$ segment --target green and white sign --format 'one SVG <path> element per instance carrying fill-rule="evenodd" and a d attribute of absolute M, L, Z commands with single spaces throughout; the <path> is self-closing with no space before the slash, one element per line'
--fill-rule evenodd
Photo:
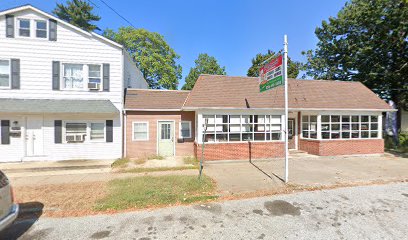
<path fill-rule="evenodd" d="M 276 58 L 272 59 L 260 69 L 260 83 L 259 81 L 260 92 L 263 92 L 284 84 L 283 73 L 282 64 L 283 60 L 282 55 L 281 55 Z"/>

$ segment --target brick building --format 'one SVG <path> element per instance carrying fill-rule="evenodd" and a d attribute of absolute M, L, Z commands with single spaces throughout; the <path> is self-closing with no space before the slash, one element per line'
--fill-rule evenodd
<path fill-rule="evenodd" d="M 384 152 L 384 142 L 382 138 L 382 112 L 393 111 L 388 105 L 360 82 L 323 81 L 288 79 L 289 105 L 289 120 L 285 124 L 284 115 L 283 86 L 263 93 L 259 93 L 258 78 L 211 75 L 200 75 L 192 91 L 146 90 L 128 90 L 125 102 L 125 155 L 132 158 L 149 155 L 200 155 L 204 143 L 205 160 L 257 159 L 283 157 L 284 153 L 283 133 L 284 125 L 288 123 L 289 139 L 289 148 L 305 151 L 311 154 L 324 156 L 362 154 L 378 154 Z"/>

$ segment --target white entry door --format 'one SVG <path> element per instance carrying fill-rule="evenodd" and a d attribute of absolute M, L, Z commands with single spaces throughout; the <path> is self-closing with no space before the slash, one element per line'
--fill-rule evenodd
<path fill-rule="evenodd" d="M 36 156 L 43 155 L 43 119 L 42 117 L 28 117 L 27 119 L 26 134 L 26 146 L 27 156 Z"/>
<path fill-rule="evenodd" d="M 161 121 L 159 122 L 158 143 L 158 155 L 163 156 L 173 156 L 174 154 L 174 122 L 170 121 Z"/>

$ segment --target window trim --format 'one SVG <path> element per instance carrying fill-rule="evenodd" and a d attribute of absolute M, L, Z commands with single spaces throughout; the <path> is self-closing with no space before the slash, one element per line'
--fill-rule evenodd
<path fill-rule="evenodd" d="M 106 141 L 106 121 L 104 120 L 63 120 L 62 125 L 62 143 L 65 144 L 77 144 L 96 143 L 105 143 Z M 86 131 L 84 141 L 80 142 L 67 142 L 66 139 L 66 124 L 69 123 L 85 123 L 86 125 Z M 102 123 L 104 126 L 104 138 L 102 139 L 91 140 L 91 124 L 93 123 Z"/>
<path fill-rule="evenodd" d="M 35 38 L 38 39 L 48 39 L 48 34 L 49 36 L 48 30 L 49 32 L 48 27 L 48 21 L 39 19 L 36 19 L 34 20 L 35 24 Z M 37 36 L 37 32 L 38 30 L 43 31 L 45 31 L 46 34 L 44 38 L 43 37 L 39 37 Z M 45 24 L 45 29 L 38 29 L 37 24 L 39 22 L 44 22 Z"/>
<path fill-rule="evenodd" d="M 132 124 L 132 141 L 149 141 L 150 137 L 149 139 L 149 122 L 147 121 L 133 121 Z M 139 123 L 146 124 L 146 139 L 135 139 L 135 133 L 134 135 L 135 131 L 134 133 L 135 127 L 135 123 Z"/>
<path fill-rule="evenodd" d="M 97 92 L 102 92 L 103 90 L 103 64 L 99 63 L 85 63 L 75 62 L 63 61 L 65 62 L 60 62 L 60 84 L 61 88 L 59 88 L 63 91 L 78 91 Z M 66 64 L 81 65 L 83 66 L 83 87 L 81 88 L 66 88 L 65 85 L 64 75 L 65 71 L 65 66 Z M 101 78 L 100 85 L 100 89 L 98 90 L 92 90 L 88 88 L 89 78 L 89 65 L 96 65 L 100 66 L 100 80 Z"/>
<path fill-rule="evenodd" d="M 284 116 L 280 113 L 273 114 L 267 113 L 202 113 L 200 117 L 200 121 L 199 131 L 198 135 L 200 143 L 205 142 L 205 144 L 223 144 L 225 143 L 230 144 L 237 143 L 260 142 L 284 142 L 283 128 Z M 239 131 L 233 132 L 230 131 L 218 133 L 221 134 L 227 134 L 227 141 L 217 141 L 217 136 L 216 125 L 222 125 L 227 124 L 228 126 L 233 125 L 239 125 Z M 214 135 L 214 141 L 207 141 L 203 138 L 204 130 L 205 116 L 213 116 L 214 122 L 208 124 L 214 125 L 214 129 L 213 133 L 209 133 Z M 217 116 L 222 116 L 224 115 L 229 115 L 228 123 L 216 123 Z M 269 125 L 269 130 L 265 127 L 265 130 L 262 132 L 255 132 L 255 124 L 260 124 L 266 126 Z M 241 140 L 237 141 L 230 141 L 230 133 L 235 134 L 239 134 Z M 255 123 L 255 116 L 259 116 L 263 114 L 265 122 L 263 123 Z M 255 133 L 265 134 L 264 140 L 255 140 Z M 231 116 L 239 116 L 239 123 L 231 123 Z M 247 140 L 242 140 L 244 134 L 251 134 L 251 139 Z M 272 130 L 273 125 L 279 125 L 280 130 Z M 244 131 L 245 125 L 250 125 L 250 131 Z M 272 134 L 279 134 L 279 139 L 273 139 Z M 272 119 L 279 119 L 279 123 L 274 123 Z M 269 121 L 267 124 L 265 116 L 269 116 Z M 269 134 L 269 139 L 266 138 Z M 245 119 L 249 120 L 247 123 Z"/>
<path fill-rule="evenodd" d="M 7 86 L 0 86 L 0 89 L 11 89 L 11 74 L 12 76 L 11 69 L 11 59 L 4 59 L 0 58 L 0 60 L 4 61 L 8 61 L 9 78 L 9 85 Z"/>
<path fill-rule="evenodd" d="M 30 38 L 32 37 L 31 32 L 32 32 L 31 29 L 32 28 L 31 19 L 27 18 L 18 18 L 17 21 L 17 26 L 19 26 L 15 29 L 17 29 L 17 33 L 16 35 L 21 38 Z M 29 28 L 21 28 L 20 25 L 20 21 L 28 21 L 29 23 Z M 29 36 L 26 36 L 20 35 L 20 29 L 29 30 Z"/>
<path fill-rule="evenodd" d="M 337 141 L 358 140 L 381 139 L 381 119 L 380 121 L 381 116 L 372 113 L 358 114 L 348 114 L 338 113 L 330 114 L 332 113 L 326 114 L 322 114 L 317 114 L 318 118 L 317 127 L 317 132 L 318 136 L 316 139 L 308 138 L 303 137 L 303 129 L 301 136 L 300 134 L 301 139 L 313 141 Z M 332 132 L 331 128 L 332 124 L 340 124 L 340 130 L 334 130 L 335 132 L 339 131 L 339 138 L 332 138 Z M 353 133 L 352 127 L 353 123 L 358 125 L 359 129 L 357 130 L 359 135 L 358 138 L 352 138 L 352 131 Z M 322 124 L 328 124 L 330 128 L 326 131 L 322 131 Z M 332 116 L 339 116 L 339 122 L 332 122 Z M 368 124 L 368 130 L 361 130 L 361 124 Z M 323 122 L 322 119 L 323 116 L 329 116 L 329 122 Z M 343 130 L 342 127 L 343 124 L 349 124 L 349 130 Z M 343 132 L 349 132 L 349 138 L 343 138 L 342 135 Z M 329 133 L 330 138 L 323 138 L 322 133 L 324 132 Z M 312 114 L 301 114 L 301 123 L 303 128 L 303 116 L 309 116 Z M 349 116 L 349 122 L 343 122 L 343 116 Z M 362 116 L 368 116 L 368 122 L 362 122 Z M 371 124 L 377 124 L 377 130 L 371 130 Z M 368 132 L 368 137 L 363 138 L 361 132 Z M 352 117 L 358 116 L 358 122 L 353 122 Z M 371 132 L 377 132 L 377 137 L 371 137 Z M 371 122 L 372 117 L 377 117 L 377 122 Z"/>
<path fill-rule="evenodd" d="M 102 121 L 102 120 L 100 121 L 90 121 L 89 124 L 89 142 L 106 142 L 106 121 Z M 103 124 L 103 137 L 104 135 L 103 139 L 91 139 L 92 124 Z"/>
<path fill-rule="evenodd" d="M 179 138 L 189 139 L 192 138 L 192 121 L 190 121 L 182 120 L 184 121 L 180 121 L 179 126 Z M 183 137 L 182 134 L 182 123 L 188 123 L 189 127 L 189 136 L 187 137 Z"/>

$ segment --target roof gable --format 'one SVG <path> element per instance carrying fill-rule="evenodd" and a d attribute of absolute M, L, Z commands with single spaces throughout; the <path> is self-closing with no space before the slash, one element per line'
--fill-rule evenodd
<path fill-rule="evenodd" d="M 106 43 L 122 49 L 124 47 L 123 46 L 101 35 L 94 32 L 89 32 L 84 30 L 54 16 L 35 7 L 29 4 L 5 10 L 1 11 L 0 12 L 0 16 L 8 14 L 14 14 L 12 13 L 28 10 L 30 10 L 45 16 L 46 17 L 57 21 L 57 22 L 69 27 L 76 31 L 86 35 L 89 36 L 94 37 Z"/>

